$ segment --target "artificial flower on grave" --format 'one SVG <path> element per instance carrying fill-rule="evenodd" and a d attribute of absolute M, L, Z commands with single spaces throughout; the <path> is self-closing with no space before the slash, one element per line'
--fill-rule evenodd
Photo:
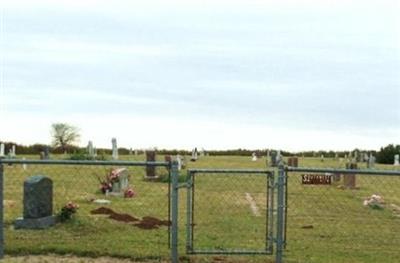
<path fill-rule="evenodd" d="M 61 222 L 67 221 L 68 220 L 72 218 L 72 215 L 76 213 L 79 207 L 79 205 L 74 203 L 70 201 L 62 207 L 60 212 L 59 212 L 58 216 Z"/>
<path fill-rule="evenodd" d="M 124 197 L 127 198 L 131 198 L 136 196 L 136 194 L 132 188 L 127 188 L 124 193 Z"/>

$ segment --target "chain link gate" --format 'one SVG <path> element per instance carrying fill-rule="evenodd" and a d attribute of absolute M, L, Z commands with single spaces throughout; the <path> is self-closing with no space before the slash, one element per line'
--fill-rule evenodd
<path fill-rule="evenodd" d="M 217 169 L 192 169 L 187 172 L 187 194 L 186 253 L 191 255 L 200 254 L 234 254 L 251 255 L 264 254 L 268 255 L 272 254 L 273 243 L 274 179 L 274 172 L 265 170 Z"/>

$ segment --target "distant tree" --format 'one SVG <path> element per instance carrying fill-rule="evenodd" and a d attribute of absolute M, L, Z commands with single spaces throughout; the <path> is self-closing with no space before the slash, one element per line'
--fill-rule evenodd
<path fill-rule="evenodd" d="M 78 141 L 78 140 L 80 136 L 77 128 L 68 124 L 64 123 L 54 123 L 51 128 L 51 132 L 53 140 L 51 144 L 55 147 L 59 147 L 62 151 L 62 152 L 66 151 L 69 147 L 71 145 Z"/>
<path fill-rule="evenodd" d="M 393 164 L 394 160 L 394 155 L 396 154 L 400 154 L 400 145 L 396 145 L 390 144 L 385 147 L 381 147 L 380 151 L 378 153 L 377 151 L 376 160 L 378 163 L 389 164 Z"/>

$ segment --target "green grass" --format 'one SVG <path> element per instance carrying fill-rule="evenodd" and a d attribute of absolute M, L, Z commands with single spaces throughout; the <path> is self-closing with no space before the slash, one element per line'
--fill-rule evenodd
<path fill-rule="evenodd" d="M 105 198 L 98 191 L 98 184 L 95 174 L 104 176 L 109 168 L 88 166 L 49 166 L 29 165 L 26 172 L 19 166 L 5 166 L 5 248 L 7 254 L 20 255 L 53 253 L 95 257 L 108 256 L 141 260 L 160 258 L 167 259 L 169 255 L 167 226 L 152 230 L 143 230 L 128 224 L 114 221 L 100 215 L 91 215 L 90 211 L 100 206 L 87 200 L 91 198 Z M 288 262 L 397 262 L 400 257 L 400 218 L 387 207 L 391 204 L 400 205 L 400 178 L 369 176 L 357 176 L 358 190 L 342 190 L 337 185 L 325 186 L 301 185 L 300 174 L 289 174 L 287 250 L 284 255 Z M 266 218 L 265 177 L 258 175 L 227 176 L 214 174 L 196 175 L 195 193 L 194 236 L 194 248 L 262 250 L 265 246 L 265 224 Z M 22 187 L 25 177 L 38 174 L 46 175 L 54 180 L 54 210 L 58 211 L 67 200 L 77 202 L 80 207 L 75 219 L 65 224 L 59 224 L 47 230 L 36 231 L 30 230 L 14 230 L 11 223 L 22 214 Z M 143 180 L 144 168 L 129 168 L 131 173 L 131 184 L 139 196 L 132 199 L 109 197 L 112 203 L 108 206 L 117 212 L 130 214 L 136 217 L 152 216 L 165 220 L 168 216 L 168 184 L 164 182 L 150 182 Z M 196 162 L 187 162 L 187 168 L 265 168 L 265 158 L 252 162 L 250 157 L 225 156 L 215 157 L 206 156 L 201 158 Z M 185 255 L 186 190 L 182 189 L 179 194 L 180 202 L 180 254 Z M 344 164 L 332 159 L 326 159 L 323 163 L 317 158 L 299 159 L 300 166 L 344 168 Z M 381 211 L 362 206 L 363 199 L 375 193 L 383 196 L 386 202 L 386 208 Z M 273 256 L 247 256 L 245 257 L 227 257 L 229 261 L 254 262 L 273 261 Z M 251 194 L 262 216 L 255 216 L 246 197 L 246 193 Z M 212 262 L 222 257 L 197 256 L 191 259 L 202 262 Z M 120 156 L 126 160 L 143 160 L 145 156 Z M 393 169 L 393 166 L 377 165 L 378 169 Z M 160 167 L 157 171 L 165 176 L 167 171 Z"/>

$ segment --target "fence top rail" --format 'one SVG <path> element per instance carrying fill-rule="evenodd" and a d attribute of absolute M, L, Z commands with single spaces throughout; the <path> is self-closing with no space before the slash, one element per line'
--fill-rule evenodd
<path fill-rule="evenodd" d="M 268 174 L 272 173 L 272 170 L 262 169 L 188 169 L 188 172 L 193 173 L 234 173 L 241 174 L 239 173 L 256 174 Z"/>
<path fill-rule="evenodd" d="M 171 162 L 158 162 L 136 161 L 108 161 L 86 160 L 34 160 L 12 159 L 0 159 L 0 164 L 31 164 L 62 165 L 94 165 L 115 166 L 119 165 L 124 166 L 160 166 L 169 167 Z"/>
<path fill-rule="evenodd" d="M 400 176 L 400 169 L 399 171 L 391 170 L 383 170 L 361 169 L 346 169 L 324 168 L 319 168 L 297 167 L 292 167 L 288 166 L 284 168 L 287 172 L 291 172 L 320 173 L 331 173 L 335 174 L 339 173 L 344 174 L 354 174 L 375 175 L 379 175 L 396 176 Z"/>

